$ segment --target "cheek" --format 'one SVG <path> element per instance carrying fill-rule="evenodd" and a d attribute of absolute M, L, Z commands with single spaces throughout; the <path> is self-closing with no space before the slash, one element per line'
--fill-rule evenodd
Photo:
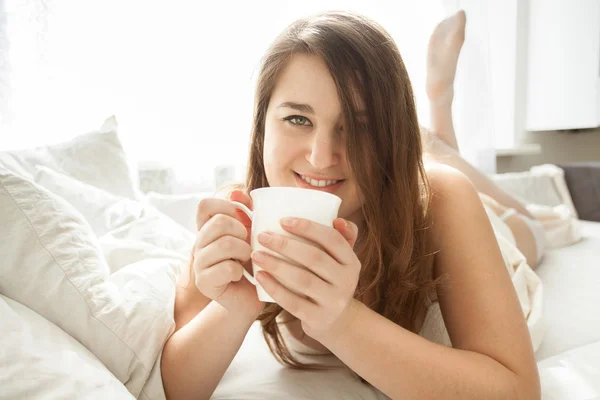
<path fill-rule="evenodd" d="M 264 150 L 264 162 L 265 168 L 270 169 L 277 169 L 281 163 L 282 151 L 282 145 L 280 137 L 281 137 L 276 128 L 271 124 L 267 124 L 265 127 Z"/>
<path fill-rule="evenodd" d="M 273 132 L 266 126 L 263 147 L 263 162 L 266 169 L 270 167 L 274 161 L 273 158 L 277 153 L 275 150 L 277 146 L 276 141 L 275 143 Z"/>
<path fill-rule="evenodd" d="M 272 164 L 279 168 L 289 168 L 294 163 L 296 159 L 301 153 L 301 144 L 293 137 L 288 134 L 275 124 L 268 124 L 265 128 L 264 157 L 265 167 L 268 164 Z"/>
<path fill-rule="evenodd" d="M 275 126 L 268 124 L 265 127 L 265 133 L 263 159 L 265 170 L 270 186 L 276 186 L 283 185 L 286 173 L 292 167 L 294 160 L 294 145 L 289 143 L 285 136 L 280 133 Z"/>

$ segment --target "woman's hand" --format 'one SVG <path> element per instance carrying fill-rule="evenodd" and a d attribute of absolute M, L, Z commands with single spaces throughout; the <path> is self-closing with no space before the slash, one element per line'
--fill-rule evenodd
<path fill-rule="evenodd" d="M 198 231 L 193 253 L 194 260 L 193 264 L 194 282 L 199 291 L 205 296 L 217 302 L 230 311 L 238 313 L 248 313 L 256 317 L 265 305 L 258 300 L 255 287 L 243 277 L 243 264 L 249 264 L 251 249 L 249 242 L 250 222 L 246 216 L 235 208 L 229 201 L 215 198 L 202 199 L 198 206 L 197 217 Z M 252 202 L 249 196 L 240 191 L 233 191 L 230 197 L 231 201 L 239 201 L 251 209 Z"/>
<path fill-rule="evenodd" d="M 307 334 L 318 340 L 343 329 L 354 314 L 357 303 L 354 297 L 361 267 L 360 262 L 353 249 L 358 233 L 357 227 L 352 223 L 339 218 L 334 221 L 333 228 L 304 219 L 294 218 L 283 218 L 280 224 L 287 232 L 319 245 L 321 249 L 294 238 L 272 233 L 261 233 L 258 238 L 260 243 L 268 249 L 285 257 L 300 265 L 299 267 L 262 251 L 257 251 L 252 254 L 253 261 L 267 272 L 259 272 L 256 277 L 263 287 L 279 305 L 302 322 L 302 327 Z"/>

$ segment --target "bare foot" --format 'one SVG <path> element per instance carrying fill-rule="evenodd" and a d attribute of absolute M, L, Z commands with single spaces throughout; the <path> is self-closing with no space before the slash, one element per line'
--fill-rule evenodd
<path fill-rule="evenodd" d="M 452 118 L 452 103 L 454 95 L 454 82 L 458 59 L 465 37 L 466 16 L 465 11 L 461 10 L 440 22 L 434 30 L 430 38 L 428 49 L 426 91 L 430 102 L 431 114 L 431 128 L 435 134 L 453 148 L 458 151 L 458 145 L 455 135 Z"/>
<path fill-rule="evenodd" d="M 430 101 L 443 100 L 440 98 L 448 96 L 448 92 L 453 92 L 453 86 L 458 59 L 465 37 L 466 16 L 464 11 L 461 10 L 440 22 L 436 27 L 430 38 L 428 49 L 427 72 L 427 93 Z"/>

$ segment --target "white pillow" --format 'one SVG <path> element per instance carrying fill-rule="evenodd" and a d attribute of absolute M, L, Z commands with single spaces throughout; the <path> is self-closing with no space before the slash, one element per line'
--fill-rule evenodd
<path fill-rule="evenodd" d="M 117 131 L 117 122 L 114 116 L 107 119 L 99 130 L 82 135 L 64 143 L 17 151 L 0 152 L 0 166 L 32 180 L 36 166 L 45 166 L 63 173 L 74 178 L 107 191 L 118 196 L 134 199 L 139 198 L 137 169 L 130 167 Z"/>
<path fill-rule="evenodd" d="M 112 274 L 124 266 L 141 260 L 166 258 L 171 259 L 179 259 L 182 263 L 189 259 L 195 236 L 190 232 L 150 205 L 127 199 L 114 196 L 100 189 L 76 180 L 45 167 L 39 167 L 35 177 L 35 182 L 66 200 L 80 212 L 90 225 L 97 237 Z"/>
<path fill-rule="evenodd" d="M 135 397 L 164 398 L 159 370 L 160 356 L 164 343 L 174 329 L 173 306 L 176 282 L 181 260 L 152 259 L 126 266 L 113 275 L 109 275 L 109 269 L 99 247 L 98 241 L 82 215 L 63 199 L 40 186 L 0 166 L 0 211 L 2 223 L 0 227 L 0 259 L 2 263 L 0 270 L 0 293 L 28 307 L 62 329 L 89 349 Z"/>
<path fill-rule="evenodd" d="M 38 167 L 34 178 L 35 182 L 68 201 L 73 206 L 81 213 L 90 225 L 96 236 L 101 237 L 110 232 L 113 237 L 124 239 L 134 236 L 136 240 L 140 240 L 158 247 L 175 251 L 182 254 L 188 254 L 193 245 L 194 235 L 187 231 L 181 226 L 151 205 L 128 199 L 115 196 L 103 190 L 79 181 L 54 170 L 44 167 Z"/>
<path fill-rule="evenodd" d="M 554 207 L 560 205 L 565 205 L 571 211 L 573 216 L 577 217 L 577 213 L 570 195 L 564 176 L 564 172 L 560 167 L 550 164 L 546 164 L 532 167 L 529 171 L 514 173 L 497 174 L 492 176 L 493 181 L 504 190 L 517 198 L 525 204 L 536 204 Z"/>
<path fill-rule="evenodd" d="M 124 386 L 92 353 L 76 340 L 56 326 L 23 305 L 0 294 L 0 335 L 2 346 L 0 353 L 0 398 L 17 400 L 22 399 L 112 399 L 135 399 Z"/>
<path fill-rule="evenodd" d="M 196 218 L 197 208 L 199 203 L 202 199 L 214 196 L 214 193 L 209 192 L 189 194 L 180 194 L 176 195 L 168 194 L 162 194 L 154 192 L 150 192 L 146 194 L 147 202 L 171 218 L 191 232 L 197 232 Z"/>

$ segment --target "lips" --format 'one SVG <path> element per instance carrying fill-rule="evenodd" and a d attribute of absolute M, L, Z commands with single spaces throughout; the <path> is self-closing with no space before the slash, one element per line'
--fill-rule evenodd
<path fill-rule="evenodd" d="M 303 180 L 312 186 L 317 187 L 321 187 L 330 186 L 339 182 L 341 181 L 339 180 L 321 180 L 313 179 L 307 176 L 301 175 L 303 174 L 298 174 Z"/>
<path fill-rule="evenodd" d="M 296 181 L 300 187 L 302 187 L 330 192 L 332 192 L 342 186 L 345 181 L 343 178 L 342 180 L 336 179 L 315 179 L 295 172 Z"/>

